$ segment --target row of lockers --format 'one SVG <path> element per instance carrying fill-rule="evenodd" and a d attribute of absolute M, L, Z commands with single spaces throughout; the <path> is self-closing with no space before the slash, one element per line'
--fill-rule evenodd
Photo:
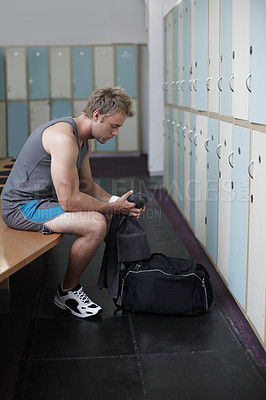
<path fill-rule="evenodd" d="M 115 46 L 103 46 L 47 47 L 15 47 L 0 49 L 0 100 L 7 99 L 11 101 L 23 100 L 58 99 L 86 99 L 93 90 L 102 86 L 112 86 L 119 85 L 124 88 L 130 97 L 137 98 L 137 46 L 131 45 L 119 45 Z"/>
<path fill-rule="evenodd" d="M 54 100 L 50 101 L 46 100 L 38 100 L 29 102 L 23 101 L 6 103 L 0 100 L 0 158 L 5 158 L 6 156 L 17 157 L 30 132 L 42 124 L 47 121 L 65 116 L 78 115 L 82 112 L 86 104 L 86 100 Z M 97 142 L 93 142 L 92 152 L 139 152 L 139 146 L 138 119 L 135 115 L 134 117 L 126 120 L 122 128 L 119 129 L 119 135 L 107 143 L 103 145 Z M 133 99 L 134 110 L 137 110 L 138 106 L 137 99 Z"/>
<path fill-rule="evenodd" d="M 164 19 L 164 43 L 165 53 L 164 57 L 165 69 L 163 86 L 165 99 L 165 103 L 179 105 L 198 110 L 209 111 L 266 125 L 266 111 L 264 98 L 266 90 L 266 83 L 263 66 L 266 61 L 265 43 L 266 37 L 266 26 L 265 22 L 266 8 L 266 2 L 262 0 L 182 0 Z"/>
<path fill-rule="evenodd" d="M 138 75 L 137 71 L 138 59 L 138 45 L 109 45 L 107 46 L 96 46 L 32 47 L 28 48 L 20 47 L 0 48 L 0 112 L 1 116 L 0 135 L 0 142 L 1 146 L 0 157 L 17 156 L 30 132 L 38 126 L 51 119 L 72 115 L 77 115 L 81 113 L 91 92 L 96 88 L 119 85 L 125 89 L 129 96 L 133 98 L 135 111 L 138 111 Z M 138 152 L 140 142 L 138 124 L 138 112 L 133 119 L 127 119 L 118 137 L 104 145 L 95 142 L 93 150 L 100 152 L 104 151 L 111 152 L 119 151 L 128 152 Z"/>
<path fill-rule="evenodd" d="M 241 126 L 234 125 L 225 121 L 171 107 L 165 106 L 165 167 L 164 184 L 189 223 L 195 234 L 207 251 L 231 292 L 252 324 L 262 342 L 266 343 L 265 294 L 266 269 L 263 263 L 266 232 L 266 218 L 265 205 L 266 188 L 264 184 L 266 180 L 266 133 Z"/>

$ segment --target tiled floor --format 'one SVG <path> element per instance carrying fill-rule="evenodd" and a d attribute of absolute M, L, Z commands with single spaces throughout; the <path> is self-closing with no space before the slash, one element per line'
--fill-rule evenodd
<path fill-rule="evenodd" d="M 21 359 L 15 399 L 22 400 L 89 400 L 121 400 L 158 400 L 191 400 L 204 398 L 206 400 L 266 400 L 266 380 L 265 373 L 245 343 L 216 296 L 210 312 L 195 318 L 162 315 L 117 313 L 111 299 L 106 290 L 99 290 L 96 286 L 104 249 L 102 245 L 84 274 L 82 283 L 88 295 L 103 307 L 103 313 L 99 316 L 86 320 L 81 320 L 56 307 L 53 303 L 56 285 L 63 277 L 69 249 L 74 237 L 66 235 L 60 244 L 48 253 L 30 268 L 36 272 L 36 268 L 40 268 L 38 280 L 41 284 L 31 298 L 32 308 L 28 307 L 29 323 L 25 329 L 21 328 L 19 319 L 10 341 L 15 342 L 26 338 L 26 344 Z M 155 183 L 152 179 L 141 180 L 124 178 L 119 183 L 122 192 L 126 189 L 145 190 L 149 198 L 146 214 L 140 220 L 147 232 L 152 252 L 160 251 L 171 256 L 191 257 L 152 194 Z M 114 183 L 112 179 L 102 179 L 101 183 L 108 191 Z M 18 299 L 15 308 L 17 317 L 22 307 Z M 5 319 L 0 316 L 1 328 Z M 7 396 L 0 399 L 6 400 L 12 398 Z"/>

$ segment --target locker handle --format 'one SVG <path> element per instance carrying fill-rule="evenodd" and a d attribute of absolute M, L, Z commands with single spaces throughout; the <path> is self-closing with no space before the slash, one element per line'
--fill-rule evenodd
<path fill-rule="evenodd" d="M 208 77 L 206 81 L 206 85 L 207 91 L 210 91 L 210 79 L 212 78 Z"/>
<path fill-rule="evenodd" d="M 232 74 L 229 79 L 229 86 L 232 92 L 234 92 L 234 89 L 232 85 L 232 81 L 234 80 L 234 74 Z"/>
<path fill-rule="evenodd" d="M 163 83 L 161 85 L 163 90 L 165 90 L 165 82 L 161 82 Z"/>
<path fill-rule="evenodd" d="M 179 134 L 180 123 L 179 122 L 176 126 L 177 133 Z"/>
<path fill-rule="evenodd" d="M 179 86 L 180 82 L 179 80 L 177 81 L 176 82 L 176 90 L 179 91 L 180 90 Z"/>
<path fill-rule="evenodd" d="M 189 141 L 192 142 L 192 135 L 193 131 L 192 128 L 189 132 L 188 138 L 189 136 Z"/>
<path fill-rule="evenodd" d="M 167 92 L 168 88 L 168 82 L 165 82 L 165 89 Z"/>
<path fill-rule="evenodd" d="M 251 160 L 248 166 L 248 173 L 251 179 L 255 178 L 254 177 L 251 172 L 251 168 L 254 164 L 254 160 Z"/>
<path fill-rule="evenodd" d="M 208 153 L 209 151 L 208 145 L 209 139 L 210 138 L 207 138 L 205 142 L 205 148 Z"/>
<path fill-rule="evenodd" d="M 251 79 L 251 74 L 250 72 L 247 76 L 246 81 L 246 87 L 249 92 L 251 92 L 251 85 L 250 87 Z"/>
<path fill-rule="evenodd" d="M 197 86 L 196 88 L 197 81 L 196 77 L 193 81 L 193 87 L 194 91 L 197 91 Z"/>
<path fill-rule="evenodd" d="M 192 84 L 193 80 L 191 78 L 189 81 L 189 90 L 192 91 Z"/>
<path fill-rule="evenodd" d="M 185 80 L 182 80 L 181 83 L 181 90 L 184 91 L 184 88 Z"/>
<path fill-rule="evenodd" d="M 220 150 L 222 145 L 220 143 L 217 147 L 216 152 L 218 158 L 221 159 L 221 156 L 219 150 Z"/>
<path fill-rule="evenodd" d="M 183 137 L 185 138 L 186 137 L 185 134 L 186 129 L 187 129 L 185 125 L 182 130 Z"/>
<path fill-rule="evenodd" d="M 196 139 L 198 135 L 197 132 L 194 136 L 194 137 L 193 141 L 195 146 L 197 146 L 197 144 Z"/>
<path fill-rule="evenodd" d="M 175 81 L 172 81 L 171 84 L 172 89 L 174 92 L 175 88 Z"/>
<path fill-rule="evenodd" d="M 233 157 L 234 151 L 233 151 L 229 154 L 228 159 L 229 164 L 233 169 Z"/>
<path fill-rule="evenodd" d="M 221 75 L 218 79 L 217 85 L 220 92 L 222 92 L 222 86 L 221 88 L 222 81 L 222 77 Z"/>

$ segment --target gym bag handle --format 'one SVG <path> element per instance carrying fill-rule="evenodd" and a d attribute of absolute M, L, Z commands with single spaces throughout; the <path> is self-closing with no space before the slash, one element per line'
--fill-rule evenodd
<path fill-rule="evenodd" d="M 168 261 L 173 268 L 176 275 L 180 275 L 184 273 L 185 272 L 190 269 L 190 265 L 187 270 L 183 271 L 180 268 L 177 263 L 176 263 L 170 258 L 164 254 L 159 252 L 157 253 L 152 253 L 152 255 L 146 260 L 144 260 L 148 263 L 151 259 L 152 260 L 153 255 L 154 256 L 160 256 Z M 192 263 L 194 262 L 192 261 L 191 261 Z"/>

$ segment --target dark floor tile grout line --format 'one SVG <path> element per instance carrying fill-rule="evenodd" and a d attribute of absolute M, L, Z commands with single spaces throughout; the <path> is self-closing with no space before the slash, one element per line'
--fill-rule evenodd
<path fill-rule="evenodd" d="M 136 337 L 133 321 L 131 313 L 130 315 L 129 313 L 128 317 L 131 335 L 134 348 L 137 362 L 137 366 L 141 382 L 143 393 L 144 395 L 147 394 L 147 391 L 145 387 L 144 376 L 141 359 L 141 353 L 139 349 Z"/>
<path fill-rule="evenodd" d="M 46 358 L 33 358 L 25 359 L 21 360 L 25 363 L 38 362 L 64 361 L 68 362 L 73 361 L 88 360 L 109 359 L 119 359 L 130 358 L 134 358 L 137 356 L 134 354 L 115 354 L 113 355 L 108 355 L 90 356 L 86 356 L 66 357 Z"/>

